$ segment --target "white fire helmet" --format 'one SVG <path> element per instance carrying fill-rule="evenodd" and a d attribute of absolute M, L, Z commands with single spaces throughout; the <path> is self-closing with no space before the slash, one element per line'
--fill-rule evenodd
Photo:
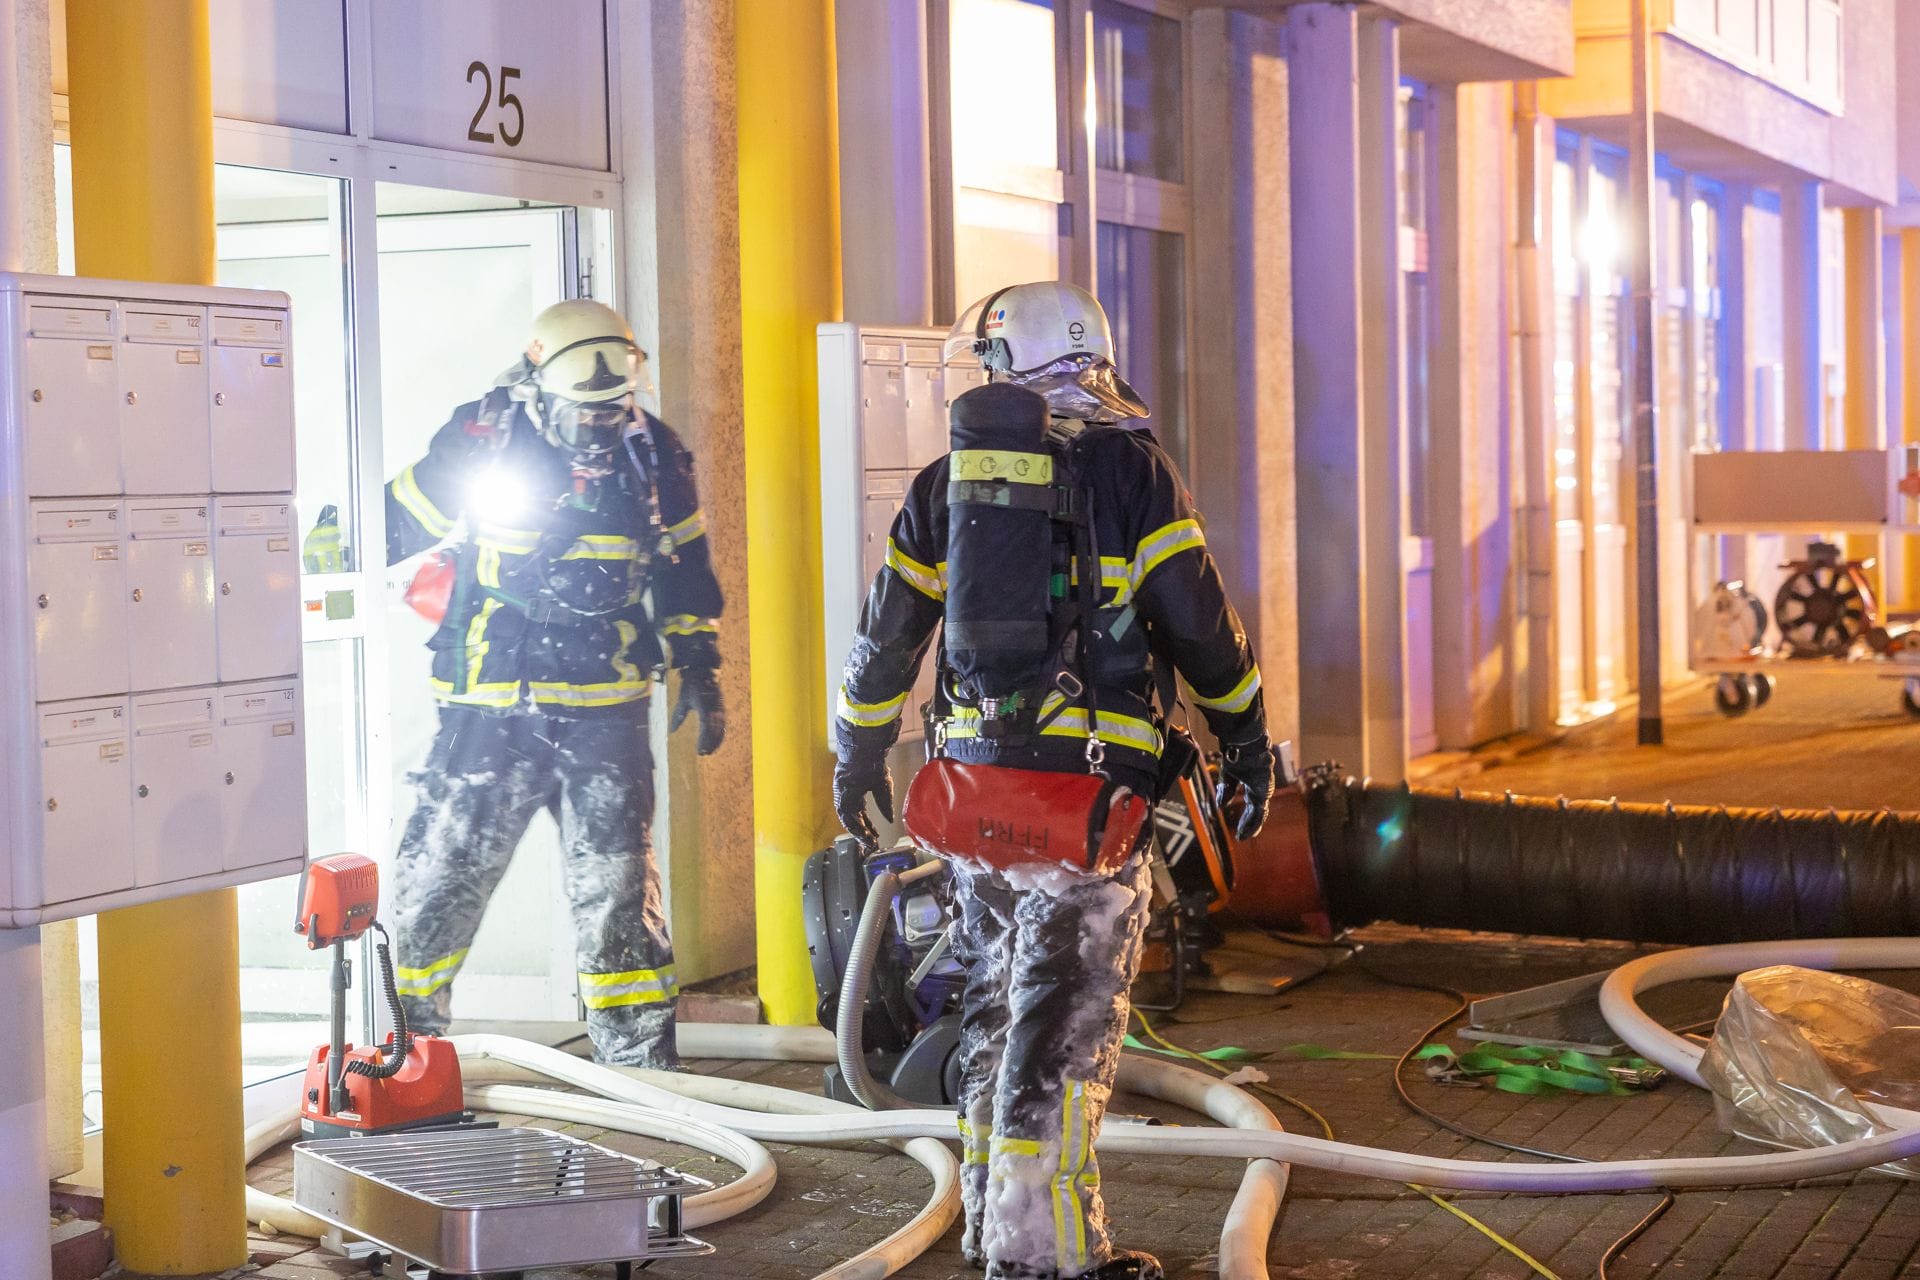
<path fill-rule="evenodd" d="M 534 318 L 526 351 L 523 386 L 534 402 L 535 417 L 550 442 L 579 456 L 606 456 L 614 451 L 631 416 L 631 396 L 647 389 L 645 353 L 640 349 L 624 316 L 608 306 L 588 299 L 570 299 L 547 307 Z"/>
<path fill-rule="evenodd" d="M 1056 416 L 1103 423 L 1148 416 L 1149 408 L 1117 372 L 1112 332 L 1106 314 L 1092 294 L 1064 281 L 1045 281 L 1009 286 L 984 297 L 965 310 L 948 335 L 945 352 L 949 360 L 969 353 L 979 359 L 992 378 L 1025 386 L 1046 398 Z"/>

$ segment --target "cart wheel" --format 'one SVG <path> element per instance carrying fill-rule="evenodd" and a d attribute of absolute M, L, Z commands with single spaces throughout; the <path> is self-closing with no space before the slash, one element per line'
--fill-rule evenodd
<path fill-rule="evenodd" d="M 1903 681 L 1901 696 L 1902 706 L 1909 715 L 1920 718 L 1920 678 L 1909 677 Z"/>
<path fill-rule="evenodd" d="M 1749 689 L 1753 710 L 1763 707 L 1770 701 L 1775 682 L 1772 676 L 1764 674 L 1754 674 L 1743 677 Z"/>
<path fill-rule="evenodd" d="M 1724 716 L 1737 717 L 1747 712 L 1754 704 L 1754 692 L 1744 676 L 1722 675 L 1716 683 L 1714 691 L 1715 706 Z"/>

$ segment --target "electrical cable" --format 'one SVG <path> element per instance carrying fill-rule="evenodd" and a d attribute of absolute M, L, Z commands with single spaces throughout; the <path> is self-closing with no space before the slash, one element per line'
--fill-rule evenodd
<path fill-rule="evenodd" d="M 1414 1054 L 1466 1011 L 1472 1003 L 1464 993 L 1439 985 L 1393 977 L 1365 965 L 1358 965 L 1360 971 L 1384 984 L 1449 996 L 1456 1001 L 1455 1007 L 1444 1017 L 1428 1028 L 1397 1060 L 1392 1073 L 1393 1085 L 1400 1101 L 1406 1108 L 1442 1129 L 1463 1138 L 1517 1153 L 1572 1163 L 1592 1163 L 1586 1157 L 1518 1144 L 1470 1129 L 1446 1118 L 1417 1102 L 1405 1088 L 1403 1070 Z M 1662 1188 L 1662 1199 L 1651 1211 L 1604 1251 L 1598 1266 L 1598 1280 L 1609 1280 L 1609 1264 L 1617 1261 L 1627 1248 L 1671 1209 L 1677 1202 L 1672 1191 Z"/>
<path fill-rule="evenodd" d="M 1419 1185 L 1408 1182 L 1408 1187 L 1464 1221 L 1547 1280 L 1560 1280 L 1557 1274 L 1478 1218 Z M 1231 1075 L 1226 1068 L 1213 1061 L 1164 1039 L 1153 1027 L 1144 1014 L 1135 1009 L 1132 1014 L 1138 1018 L 1147 1036 L 1169 1052 L 1198 1062 L 1224 1075 Z M 1309 1116 L 1318 1123 L 1328 1141 L 1335 1141 L 1335 1133 L 1330 1121 L 1320 1112 L 1306 1103 L 1258 1081 L 1249 1082 L 1256 1089 L 1271 1095 Z"/>

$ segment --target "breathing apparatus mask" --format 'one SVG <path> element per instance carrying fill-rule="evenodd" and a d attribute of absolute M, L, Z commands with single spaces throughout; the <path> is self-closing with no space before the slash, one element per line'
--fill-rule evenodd
<path fill-rule="evenodd" d="M 542 395 L 538 400 L 535 413 L 544 440 L 568 455 L 576 473 L 611 473 L 614 456 L 620 451 L 626 431 L 635 416 L 630 401 L 580 402 Z"/>

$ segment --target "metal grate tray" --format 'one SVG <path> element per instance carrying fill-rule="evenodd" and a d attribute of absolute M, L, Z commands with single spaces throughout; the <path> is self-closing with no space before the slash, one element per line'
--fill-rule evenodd
<path fill-rule="evenodd" d="M 682 1197 L 712 1186 L 700 1178 L 542 1129 L 506 1128 L 303 1141 L 294 1145 L 294 1203 L 309 1213 L 435 1271 L 473 1276 L 541 1267 L 627 1262 L 707 1254 L 713 1249 L 682 1230 Z"/>

